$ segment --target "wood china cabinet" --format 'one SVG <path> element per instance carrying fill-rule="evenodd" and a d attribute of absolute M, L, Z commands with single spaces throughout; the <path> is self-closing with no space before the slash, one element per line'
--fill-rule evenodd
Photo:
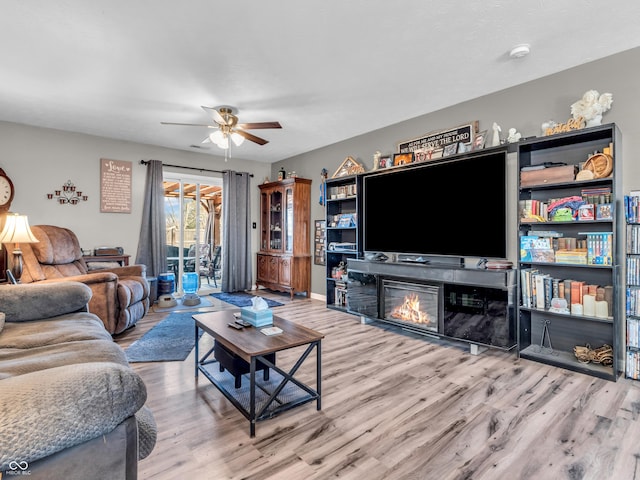
<path fill-rule="evenodd" d="M 295 293 L 305 292 L 309 296 L 311 279 L 310 214 L 311 180 L 302 178 L 289 178 L 281 181 L 271 182 L 260 185 L 260 250 L 257 255 L 257 286 L 279 291 L 289 292 L 292 298 Z"/>

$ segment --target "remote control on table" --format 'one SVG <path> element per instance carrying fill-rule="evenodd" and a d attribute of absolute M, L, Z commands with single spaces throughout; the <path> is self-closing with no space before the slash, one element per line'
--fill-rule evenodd
<path fill-rule="evenodd" d="M 229 321 L 228 326 L 233 328 L 237 330 L 241 330 L 244 328 L 239 324 L 234 322 L 230 322 Z"/>

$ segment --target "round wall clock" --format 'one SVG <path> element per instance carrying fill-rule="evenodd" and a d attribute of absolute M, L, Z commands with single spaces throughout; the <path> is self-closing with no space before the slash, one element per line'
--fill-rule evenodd
<path fill-rule="evenodd" d="M 10 209 L 11 203 L 14 197 L 14 187 L 12 182 L 6 174 L 3 169 L 0 168 L 0 212 L 6 212 Z"/>

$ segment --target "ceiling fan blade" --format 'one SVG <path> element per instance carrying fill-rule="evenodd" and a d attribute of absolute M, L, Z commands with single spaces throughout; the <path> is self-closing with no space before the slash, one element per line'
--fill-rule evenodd
<path fill-rule="evenodd" d="M 240 128 L 245 129 L 271 129 L 282 128 L 279 122 L 259 122 L 255 123 L 244 123 L 236 125 Z"/>
<path fill-rule="evenodd" d="M 268 140 L 263 139 L 243 130 L 235 129 L 232 132 L 237 133 L 246 139 L 260 145 L 264 145 L 264 144 L 268 143 Z"/>
<path fill-rule="evenodd" d="M 219 112 L 215 109 L 210 107 L 202 106 L 200 107 L 211 116 L 215 122 L 221 124 L 221 125 L 225 125 L 227 124 L 225 120 Z"/>
<path fill-rule="evenodd" d="M 218 126 L 216 125 L 200 124 L 184 123 L 164 122 L 159 122 L 163 125 L 168 125 L 189 126 L 195 126 L 211 128 L 218 128 Z"/>

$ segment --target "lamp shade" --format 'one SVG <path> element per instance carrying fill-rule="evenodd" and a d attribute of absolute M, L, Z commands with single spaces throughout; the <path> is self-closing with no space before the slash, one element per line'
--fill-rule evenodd
<path fill-rule="evenodd" d="M 246 138 L 236 132 L 235 132 L 231 134 L 231 138 L 233 142 L 236 146 L 241 146 L 245 139 Z"/>
<path fill-rule="evenodd" d="M 7 215 L 4 227 L 0 235 L 0 243 L 37 243 L 38 240 L 31 231 L 29 225 L 27 215 L 21 215 L 16 213 Z"/>

